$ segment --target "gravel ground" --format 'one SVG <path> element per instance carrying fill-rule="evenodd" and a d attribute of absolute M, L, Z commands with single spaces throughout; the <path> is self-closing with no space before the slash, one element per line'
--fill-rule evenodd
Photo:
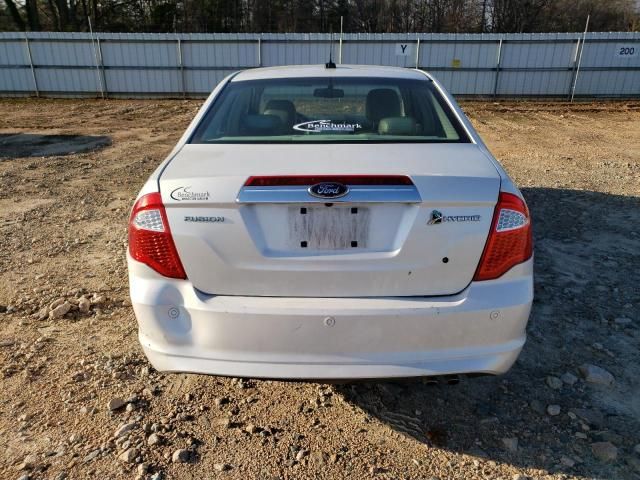
<path fill-rule="evenodd" d="M 132 201 L 147 176 L 168 152 L 200 105 L 194 101 L 4 100 L 0 101 L 0 135 L 82 135 L 82 145 L 94 138 L 110 137 L 111 144 L 94 151 L 57 156 L 8 158 L 0 153 L 0 448 L 0 479 L 114 479 L 293 478 L 479 479 L 640 478 L 640 254 L 640 103 L 463 103 L 463 107 L 498 158 L 522 188 L 534 216 L 536 259 L 536 298 L 528 331 L 530 337 L 519 360 L 507 376 L 464 379 L 458 386 L 432 385 L 422 381 L 356 383 L 333 385 L 155 373 L 137 344 L 135 319 L 128 300 L 125 258 L 127 217 Z"/>

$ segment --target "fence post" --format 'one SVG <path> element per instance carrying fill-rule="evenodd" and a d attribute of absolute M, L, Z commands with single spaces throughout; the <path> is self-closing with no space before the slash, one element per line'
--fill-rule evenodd
<path fill-rule="evenodd" d="M 419 63 L 420 45 L 420 37 L 418 37 L 417 40 L 416 45 L 415 64 L 415 68 L 418 69 L 419 67 Z"/>
<path fill-rule="evenodd" d="M 35 73 L 30 46 L 29 40 L 26 31 L 25 34 L 25 44 L 28 58 L 33 82 L 34 90 L 36 97 L 39 97 L 39 90 Z"/>
<path fill-rule="evenodd" d="M 582 39 L 582 43 L 580 48 L 580 52 L 577 58 L 577 64 L 575 68 L 575 73 L 573 79 L 570 97 L 570 102 L 573 103 L 579 73 L 580 69 L 581 61 L 587 34 L 590 17 L 588 14 L 586 21 L 585 30 Z"/>
<path fill-rule="evenodd" d="M 574 52 L 572 70 L 569 86 L 567 94 L 567 100 L 571 99 L 576 71 L 578 59 L 578 53 L 580 49 L 581 41 L 581 37 L 577 37 L 576 46 Z"/>
<path fill-rule="evenodd" d="M 261 44 L 262 44 L 261 40 L 261 36 L 259 36 L 257 40 L 257 63 L 258 67 L 261 67 L 262 65 L 262 48 Z"/>
<path fill-rule="evenodd" d="M 340 30 L 339 47 L 339 51 L 338 64 L 342 64 L 342 56 L 343 36 L 343 16 L 341 16 L 340 19 Z"/>
<path fill-rule="evenodd" d="M 497 53 L 496 66 L 496 71 L 494 85 L 493 93 L 493 97 L 497 96 L 499 77 L 500 68 L 501 64 L 501 60 L 503 39 L 501 37 L 499 40 Z"/>
<path fill-rule="evenodd" d="M 182 46 L 181 40 L 178 36 L 177 41 L 178 64 L 180 72 L 182 94 L 183 98 L 186 98 L 186 87 L 184 67 L 183 59 Z"/>
<path fill-rule="evenodd" d="M 95 61 L 96 67 L 96 75 L 98 82 L 97 82 L 99 86 L 102 99 L 106 98 L 105 97 L 103 83 L 103 79 L 101 75 L 99 65 L 101 61 L 99 63 L 98 55 L 98 51 L 96 48 L 94 41 L 94 36 L 92 28 L 91 19 L 89 15 L 87 18 L 91 37 L 91 43 L 94 54 Z M 99 38 L 98 40 L 98 49 L 99 47 Z"/>
<path fill-rule="evenodd" d="M 105 70 L 100 40 L 99 36 L 96 40 L 97 46 L 97 50 L 99 62 L 99 70 L 101 73 L 101 78 L 102 98 L 108 98 L 108 92 L 106 78 Z"/>

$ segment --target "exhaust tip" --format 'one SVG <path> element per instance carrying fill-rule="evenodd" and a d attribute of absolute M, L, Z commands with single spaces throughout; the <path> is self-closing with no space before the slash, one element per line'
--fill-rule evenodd
<path fill-rule="evenodd" d="M 456 385 L 460 383 L 460 376 L 455 374 L 453 375 L 448 375 L 433 377 L 426 377 L 423 379 L 423 383 L 430 386 L 443 384 L 450 385 Z"/>
<path fill-rule="evenodd" d="M 460 382 L 460 378 L 457 376 L 453 376 L 451 377 L 447 377 L 446 380 L 446 384 L 449 385 L 458 385 Z"/>

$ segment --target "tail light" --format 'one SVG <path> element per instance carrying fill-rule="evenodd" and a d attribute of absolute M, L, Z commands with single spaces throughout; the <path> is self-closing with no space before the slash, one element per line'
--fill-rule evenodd
<path fill-rule="evenodd" d="M 186 279 L 186 275 L 179 257 L 170 231 L 165 209 L 162 202 L 160 193 L 154 192 L 141 197 L 134 205 L 129 222 L 129 251 L 132 258 L 147 265 L 162 275 L 167 277 L 179 279 Z"/>
<path fill-rule="evenodd" d="M 524 201 L 517 196 L 506 192 L 501 192 L 495 209 L 489 236 L 478 267 L 474 277 L 475 281 L 488 280 L 498 278 L 514 266 L 527 260 L 531 257 L 533 248 L 532 233 L 529 211 Z"/>

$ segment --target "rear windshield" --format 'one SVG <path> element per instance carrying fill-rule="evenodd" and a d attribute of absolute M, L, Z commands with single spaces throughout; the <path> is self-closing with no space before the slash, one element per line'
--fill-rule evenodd
<path fill-rule="evenodd" d="M 405 143 L 410 142 L 469 142 L 468 136 L 430 80 L 359 78 L 301 78 L 297 79 L 274 79 L 230 82 L 225 87 L 197 127 L 190 143 L 344 143 L 375 142 Z"/>

